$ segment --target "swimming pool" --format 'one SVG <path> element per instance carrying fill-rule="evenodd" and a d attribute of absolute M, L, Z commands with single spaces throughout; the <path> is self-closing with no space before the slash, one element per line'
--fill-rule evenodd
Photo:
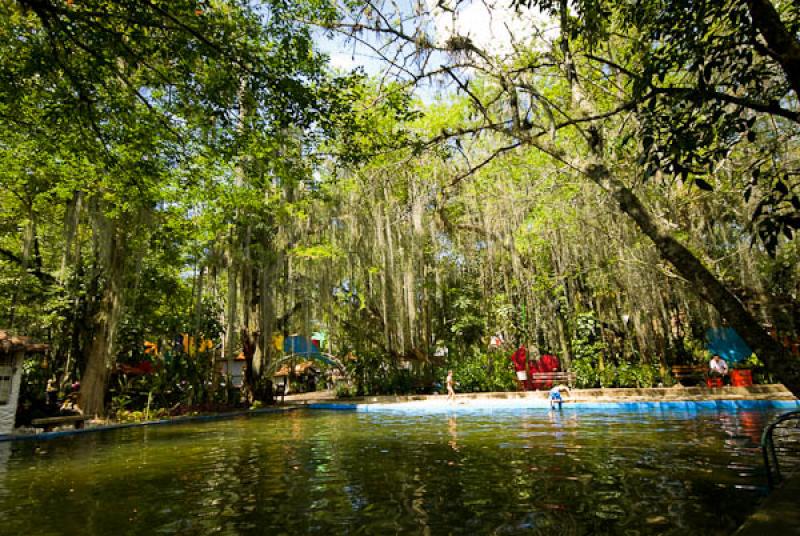
<path fill-rule="evenodd" d="M 490 412 L 464 408 L 426 413 L 302 410 L 225 421 L 124 429 L 37 442 L 0 443 L 0 534 L 198 534 L 730 534 L 753 509 L 765 486 L 758 445 L 760 430 L 782 410 L 773 408 L 748 409 L 693 406 L 656 411 L 613 408 L 566 408 L 560 413 L 538 408 L 493 408 Z"/>

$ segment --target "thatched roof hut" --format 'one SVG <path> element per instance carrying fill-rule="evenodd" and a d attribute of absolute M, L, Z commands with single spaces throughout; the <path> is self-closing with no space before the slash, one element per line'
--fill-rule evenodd
<path fill-rule="evenodd" d="M 44 353 L 49 349 L 48 345 L 35 343 L 28 337 L 12 335 L 5 330 L 0 330 L 0 435 L 9 433 L 13 430 L 16 413 L 22 369 L 22 361 L 27 354 Z"/>

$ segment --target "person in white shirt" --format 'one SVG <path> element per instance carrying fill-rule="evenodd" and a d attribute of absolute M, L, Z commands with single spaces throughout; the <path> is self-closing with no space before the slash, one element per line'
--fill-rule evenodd
<path fill-rule="evenodd" d="M 727 376 L 728 372 L 728 365 L 719 355 L 715 354 L 709 363 L 709 375 L 712 377 L 723 377 Z"/>

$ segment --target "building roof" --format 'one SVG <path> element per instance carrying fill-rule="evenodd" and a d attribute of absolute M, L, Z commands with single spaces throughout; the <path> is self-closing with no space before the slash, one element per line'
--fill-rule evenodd
<path fill-rule="evenodd" d="M 0 351 L 7 353 L 22 351 L 29 353 L 45 353 L 49 348 L 49 346 L 45 344 L 35 343 L 32 342 L 30 337 L 20 336 L 13 336 L 5 330 L 0 330 Z"/>
<path fill-rule="evenodd" d="M 295 374 L 305 374 L 309 372 L 309 370 L 313 372 L 317 372 L 317 369 L 313 361 L 306 361 L 295 365 Z M 289 372 L 289 368 L 288 365 L 284 365 L 277 371 L 273 375 L 273 377 L 288 376 Z"/>
<path fill-rule="evenodd" d="M 234 359 L 235 362 L 242 361 L 247 361 L 243 352 L 241 352 L 235 356 Z M 227 362 L 228 358 L 223 355 L 219 355 L 215 358 L 217 362 Z"/>

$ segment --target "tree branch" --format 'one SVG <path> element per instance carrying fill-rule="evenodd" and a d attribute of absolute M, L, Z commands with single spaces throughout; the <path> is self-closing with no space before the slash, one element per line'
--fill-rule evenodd
<path fill-rule="evenodd" d="M 716 100 L 741 106 L 759 112 L 786 118 L 794 122 L 800 123 L 800 112 L 795 111 L 784 108 L 776 101 L 765 103 L 716 91 L 708 87 L 701 89 L 693 87 L 658 87 L 647 81 L 653 93 L 674 96 L 696 103 Z M 585 58 L 602 63 L 611 67 L 634 79 L 643 80 L 642 75 L 626 68 L 611 60 L 586 53 Z"/>
<path fill-rule="evenodd" d="M 56 283 L 56 278 L 48 273 L 43 271 L 39 268 L 26 268 L 24 260 L 20 257 L 9 250 L 0 247 L 0 257 L 17 265 L 26 270 L 27 272 L 36 277 L 43 283 L 50 285 Z"/>
<path fill-rule="evenodd" d="M 791 34 L 781 20 L 779 14 L 770 0 L 746 0 L 749 12 L 754 25 L 766 42 L 770 56 L 781 65 L 796 96 L 800 99 L 800 43 L 795 36 Z"/>
<path fill-rule="evenodd" d="M 500 148 L 495 151 L 488 157 L 475 166 L 471 167 L 470 169 L 454 178 L 449 184 L 448 187 L 453 187 L 466 178 L 472 175 L 487 165 L 497 157 L 522 145 L 523 141 L 517 141 L 509 145 Z"/>

